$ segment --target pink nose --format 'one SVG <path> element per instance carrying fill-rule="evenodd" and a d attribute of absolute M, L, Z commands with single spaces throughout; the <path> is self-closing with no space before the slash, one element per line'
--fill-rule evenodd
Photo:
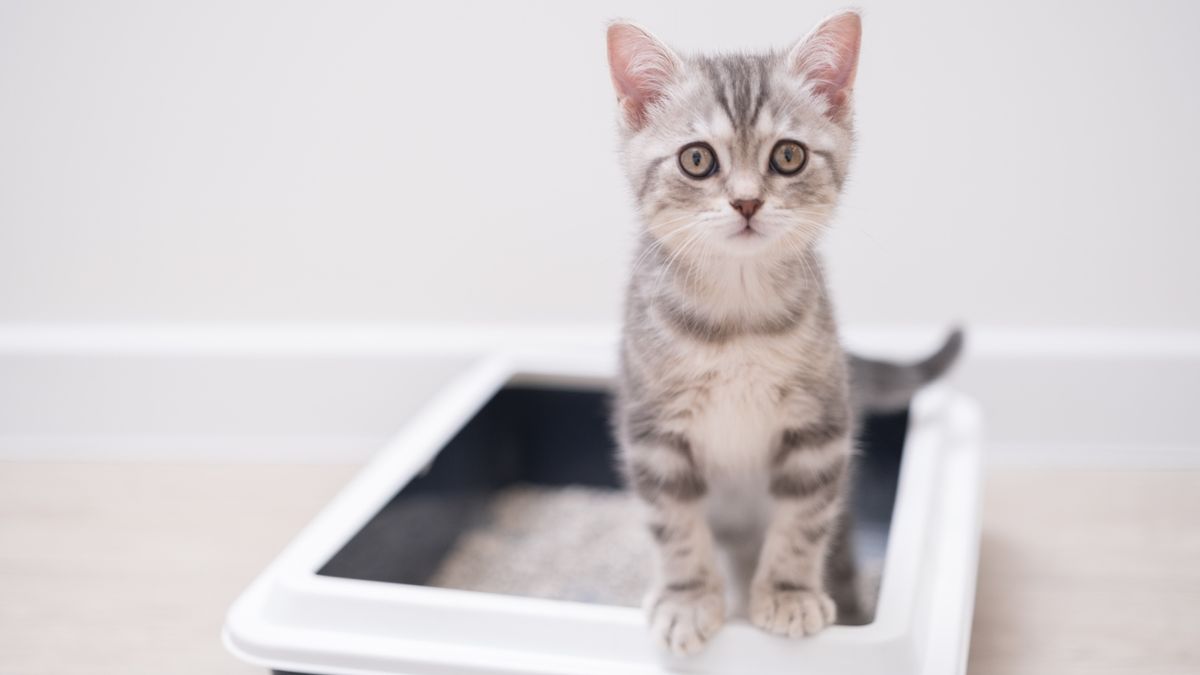
<path fill-rule="evenodd" d="M 730 202 L 731 206 L 740 213 L 747 219 L 751 218 L 760 208 L 763 204 L 763 201 L 758 199 L 739 199 Z"/>

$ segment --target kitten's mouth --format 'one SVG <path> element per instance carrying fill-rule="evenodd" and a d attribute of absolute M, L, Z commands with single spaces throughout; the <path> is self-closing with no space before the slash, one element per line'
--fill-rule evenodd
<path fill-rule="evenodd" d="M 755 229 L 748 219 L 743 225 L 741 229 L 736 232 L 732 237 L 739 239 L 756 237 L 762 235 L 759 231 Z"/>

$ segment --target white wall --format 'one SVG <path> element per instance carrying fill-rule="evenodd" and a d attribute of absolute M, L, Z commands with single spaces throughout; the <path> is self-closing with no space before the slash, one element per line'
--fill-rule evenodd
<path fill-rule="evenodd" d="M 684 49 L 747 49 L 790 43 L 837 2 L 535 3 L 277 2 L 154 3 L 10 2 L 0 3 L 0 321 L 325 320 L 615 321 L 631 230 L 629 201 L 615 163 L 611 101 L 602 45 L 605 19 L 632 16 Z M 938 323 L 955 317 L 990 324 L 1200 329 L 1200 274 L 1192 263 L 1200 242 L 1196 181 L 1200 174 L 1200 3 L 867 2 L 865 44 L 858 88 L 860 147 L 850 192 L 828 249 L 843 316 L 857 323 Z"/>

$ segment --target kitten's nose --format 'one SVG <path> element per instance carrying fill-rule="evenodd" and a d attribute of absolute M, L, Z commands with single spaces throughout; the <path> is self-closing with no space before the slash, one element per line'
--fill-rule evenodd
<path fill-rule="evenodd" d="M 759 199 L 738 199 L 730 202 L 731 206 L 743 215 L 747 219 L 751 218 L 759 209 L 763 205 L 763 201 Z"/>

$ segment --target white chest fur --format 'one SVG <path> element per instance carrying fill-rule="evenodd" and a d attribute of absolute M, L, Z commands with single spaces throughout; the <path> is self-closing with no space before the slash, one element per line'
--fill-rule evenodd
<path fill-rule="evenodd" d="M 695 343 L 684 346 L 674 367 L 682 371 L 679 380 L 686 383 L 674 404 L 689 412 L 678 418 L 679 430 L 691 439 L 697 460 L 709 474 L 744 474 L 766 471 L 772 445 L 782 429 L 789 425 L 802 424 L 816 409 L 804 391 L 794 386 L 795 374 L 803 368 L 804 350 L 794 334 L 774 337 L 748 337 L 717 345 Z"/>

